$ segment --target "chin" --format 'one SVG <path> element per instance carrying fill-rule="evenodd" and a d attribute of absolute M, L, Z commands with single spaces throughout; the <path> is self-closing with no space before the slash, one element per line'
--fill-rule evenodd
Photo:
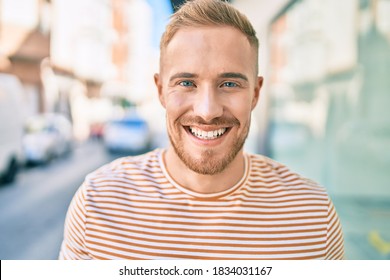
<path fill-rule="evenodd" d="M 239 152 L 241 151 L 242 145 L 231 148 L 224 148 L 222 152 L 217 149 L 210 148 L 199 151 L 198 156 L 194 156 L 194 152 L 185 150 L 182 146 L 172 145 L 177 155 L 184 164 L 191 170 L 199 174 L 206 175 L 213 175 L 221 173 L 227 168 L 236 157 Z"/>

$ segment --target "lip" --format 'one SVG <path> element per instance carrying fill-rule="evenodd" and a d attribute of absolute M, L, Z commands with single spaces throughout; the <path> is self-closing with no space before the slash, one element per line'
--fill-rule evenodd
<path fill-rule="evenodd" d="M 233 127 L 218 127 L 206 126 L 208 127 L 196 125 L 195 126 L 191 126 L 191 127 L 195 127 L 202 130 L 206 131 L 210 131 L 217 130 L 221 128 L 226 128 L 226 129 L 225 133 L 221 136 L 217 138 L 213 139 L 202 139 L 198 138 L 192 134 L 189 128 L 190 126 L 183 126 L 183 128 L 192 141 L 199 145 L 206 146 L 215 146 L 221 144 L 230 132 L 232 128 Z"/>

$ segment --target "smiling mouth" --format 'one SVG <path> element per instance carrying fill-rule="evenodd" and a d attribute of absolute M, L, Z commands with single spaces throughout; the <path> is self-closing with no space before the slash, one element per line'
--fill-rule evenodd
<path fill-rule="evenodd" d="M 221 128 L 216 130 L 208 131 L 201 130 L 201 129 L 189 126 L 188 128 L 187 126 L 188 131 L 194 136 L 199 139 L 206 140 L 211 140 L 219 138 L 223 136 L 229 129 L 230 128 Z"/>

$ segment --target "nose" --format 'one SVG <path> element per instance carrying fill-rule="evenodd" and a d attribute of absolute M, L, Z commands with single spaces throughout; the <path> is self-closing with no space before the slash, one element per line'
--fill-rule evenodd
<path fill-rule="evenodd" d="M 223 105 L 218 94 L 216 89 L 214 89 L 210 86 L 211 87 L 206 87 L 197 93 L 196 99 L 193 108 L 195 115 L 201 117 L 204 121 L 208 122 L 214 119 L 223 115 Z"/>

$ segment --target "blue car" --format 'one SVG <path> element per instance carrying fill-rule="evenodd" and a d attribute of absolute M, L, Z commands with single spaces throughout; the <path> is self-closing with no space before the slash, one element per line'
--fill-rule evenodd
<path fill-rule="evenodd" d="M 103 139 L 106 147 L 110 152 L 117 153 L 139 154 L 150 150 L 151 134 L 147 121 L 137 114 L 133 113 L 119 119 L 114 119 L 108 122 L 105 127 Z"/>

